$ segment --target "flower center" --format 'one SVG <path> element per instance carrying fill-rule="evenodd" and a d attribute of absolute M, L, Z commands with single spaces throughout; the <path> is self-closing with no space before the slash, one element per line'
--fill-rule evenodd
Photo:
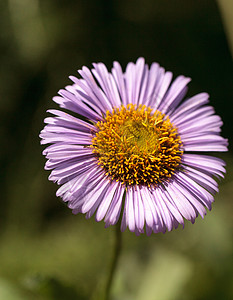
<path fill-rule="evenodd" d="M 98 163 L 105 171 L 107 176 L 114 180 L 119 181 L 127 186 L 138 185 L 155 186 L 170 178 L 179 167 L 183 151 L 181 150 L 182 144 L 180 137 L 177 130 L 166 116 L 157 110 L 152 115 L 152 109 L 143 105 L 137 106 L 129 103 L 126 107 L 116 108 L 111 112 L 107 111 L 104 121 L 98 122 L 96 125 L 98 131 L 93 138 L 91 147 L 98 159 Z"/>

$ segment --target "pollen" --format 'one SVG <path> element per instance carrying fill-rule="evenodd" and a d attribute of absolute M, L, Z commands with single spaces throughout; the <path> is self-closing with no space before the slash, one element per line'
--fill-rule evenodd
<path fill-rule="evenodd" d="M 142 185 L 150 187 L 155 186 L 169 180 L 180 167 L 181 158 L 183 153 L 181 139 L 176 128 L 171 122 L 169 118 L 159 111 L 153 112 L 151 108 L 144 105 L 137 106 L 129 103 L 126 107 L 114 108 L 112 112 L 107 111 L 104 120 L 96 123 L 97 133 L 93 136 L 91 148 L 97 159 L 99 166 L 103 168 L 108 179 L 119 181 L 126 186 Z"/>

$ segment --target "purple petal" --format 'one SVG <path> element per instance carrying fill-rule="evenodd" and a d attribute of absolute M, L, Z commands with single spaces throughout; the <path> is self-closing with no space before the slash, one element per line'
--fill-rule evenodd
<path fill-rule="evenodd" d="M 112 201 L 105 217 L 106 227 L 110 226 L 111 225 L 115 225 L 117 222 L 119 218 L 121 210 L 123 197 L 123 194 L 125 190 L 119 182 L 117 184 L 116 191 L 113 197 L 113 199 Z"/>

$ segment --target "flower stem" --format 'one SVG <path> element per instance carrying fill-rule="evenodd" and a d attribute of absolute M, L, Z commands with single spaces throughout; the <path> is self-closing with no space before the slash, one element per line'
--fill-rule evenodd
<path fill-rule="evenodd" d="M 115 231 L 115 240 L 114 251 L 112 259 L 110 271 L 106 287 L 105 294 L 105 300 L 110 300 L 110 294 L 113 281 L 115 275 L 118 262 L 121 251 L 122 245 L 122 239 L 120 227 L 121 227 L 121 222 L 119 222 L 116 224 Z"/>

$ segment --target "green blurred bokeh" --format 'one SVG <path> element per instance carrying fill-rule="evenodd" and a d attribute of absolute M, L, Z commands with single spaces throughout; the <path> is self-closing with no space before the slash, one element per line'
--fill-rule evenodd
<path fill-rule="evenodd" d="M 84 65 L 91 67 L 92 62 L 104 62 L 110 70 L 113 61 L 117 60 L 124 66 L 142 55 L 150 65 L 155 60 L 176 76 L 182 74 L 193 78 L 189 90 L 189 96 L 205 91 L 210 94 L 211 103 L 224 121 L 223 134 L 232 143 L 232 60 L 225 32 L 228 22 L 222 21 L 218 5 L 215 1 L 155 0 L 107 0 L 91 1 L 71 0 L 67 1 L 43 0 L 0 0 L 0 52 L 0 68 L 1 154 L 0 249 L 0 300 L 43 299 L 101 299 L 110 263 L 114 241 L 114 228 L 104 229 L 104 223 L 96 223 L 93 218 L 87 221 L 83 215 L 74 216 L 71 212 L 55 195 L 56 185 L 47 180 L 48 174 L 43 168 L 45 161 L 41 154 L 43 148 L 39 143 L 38 133 L 43 127 L 46 109 L 57 106 L 50 100 L 59 89 L 70 83 L 68 77 Z M 230 153 L 219 156 L 227 160 L 227 176 L 220 184 L 220 192 L 216 197 L 212 212 L 207 214 L 204 220 L 199 217 L 194 226 L 187 222 L 184 229 L 180 228 L 169 233 L 138 237 L 127 231 L 123 235 L 123 250 L 113 287 L 113 299 L 180 300 L 197 300 L 233 299 L 233 242 L 232 229 L 233 161 L 231 148 Z M 227 37 L 231 36 L 228 29 Z"/>

